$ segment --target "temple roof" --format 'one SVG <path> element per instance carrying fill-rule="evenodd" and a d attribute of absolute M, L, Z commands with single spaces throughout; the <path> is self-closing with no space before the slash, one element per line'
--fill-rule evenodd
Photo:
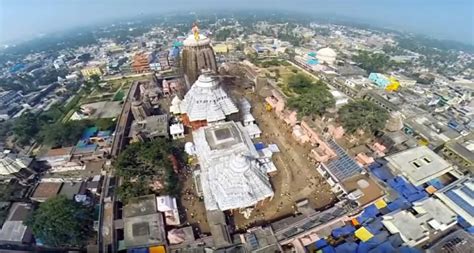
<path fill-rule="evenodd" d="M 226 210 L 242 208 L 252 206 L 260 201 L 272 196 L 274 194 L 265 169 L 256 159 L 258 154 L 248 134 L 243 129 L 241 123 L 230 122 L 226 122 L 215 125 L 201 128 L 193 132 L 193 137 L 198 158 L 201 168 L 201 174 L 200 178 L 204 196 L 205 204 L 207 210 Z"/>
<path fill-rule="evenodd" d="M 239 112 L 238 109 L 234 103 L 214 78 L 208 75 L 202 74 L 187 93 L 181 102 L 179 108 L 181 113 L 186 113 L 190 121 L 206 120 L 208 122 L 213 122 L 225 119 L 227 115 Z"/>
<path fill-rule="evenodd" d="M 201 46 L 208 45 L 212 42 L 211 41 L 209 38 L 202 34 L 199 34 L 199 40 L 196 40 L 193 34 L 191 34 L 184 40 L 183 45 L 186 46 Z"/>

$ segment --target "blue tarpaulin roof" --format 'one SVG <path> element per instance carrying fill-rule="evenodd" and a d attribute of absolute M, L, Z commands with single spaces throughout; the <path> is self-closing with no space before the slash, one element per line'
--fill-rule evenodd
<path fill-rule="evenodd" d="M 392 244 L 392 246 L 396 248 L 401 246 L 404 243 L 399 233 L 395 234 L 394 234 L 388 237 L 388 241 Z"/>
<path fill-rule="evenodd" d="M 328 245 L 326 240 L 325 239 L 321 239 L 315 242 L 315 244 L 316 248 L 318 249 L 322 248 L 327 245 Z"/>
<path fill-rule="evenodd" d="M 374 204 L 372 204 L 364 209 L 364 210 L 358 218 L 357 216 L 357 221 L 362 224 L 368 220 L 372 218 L 374 218 L 380 213 L 379 211 Z"/>
<path fill-rule="evenodd" d="M 128 249 L 127 252 L 130 253 L 147 253 L 149 252 L 148 248 L 135 248 L 133 249 Z"/>
<path fill-rule="evenodd" d="M 336 238 L 340 238 L 339 237 L 351 234 L 355 231 L 355 228 L 353 226 L 349 225 L 345 225 L 345 226 L 337 228 L 332 231 L 332 236 Z"/>
<path fill-rule="evenodd" d="M 422 187 L 417 187 L 410 183 L 406 181 L 403 177 L 399 176 L 396 177 L 387 181 L 390 187 L 391 187 L 395 190 L 402 196 L 410 202 L 412 203 L 428 196 L 427 194 Z"/>
<path fill-rule="evenodd" d="M 407 246 L 403 246 L 398 249 L 400 253 L 421 253 L 421 251 L 415 248 L 412 248 Z"/>
<path fill-rule="evenodd" d="M 360 253 L 368 253 L 371 247 L 368 243 L 364 242 L 360 242 L 358 245 L 357 251 L 355 252 Z"/>
<path fill-rule="evenodd" d="M 97 127 L 90 127 L 86 129 L 85 129 L 82 135 L 81 139 L 88 139 L 93 136 L 97 133 L 98 129 Z"/>
<path fill-rule="evenodd" d="M 336 247 L 335 250 L 336 253 L 356 253 L 357 251 L 358 245 L 356 243 L 352 242 L 346 242 Z"/>
<path fill-rule="evenodd" d="M 383 219 L 380 217 L 378 217 L 369 223 L 365 225 L 364 225 L 372 234 L 376 234 L 377 233 L 383 229 L 383 225 L 381 221 Z"/>
<path fill-rule="evenodd" d="M 374 175 L 378 178 L 383 181 L 386 181 L 390 179 L 394 178 L 394 177 L 390 171 L 390 169 L 383 165 L 378 163 L 376 163 L 374 164 L 369 166 L 369 168 L 373 175 Z"/>
<path fill-rule="evenodd" d="M 254 145 L 256 149 L 257 150 L 261 150 L 265 148 L 265 144 L 261 142 L 257 143 L 254 144 Z"/>
<path fill-rule="evenodd" d="M 109 130 L 105 131 L 99 131 L 97 134 L 98 137 L 107 137 L 111 135 L 111 131 L 107 131 Z"/>
<path fill-rule="evenodd" d="M 335 251 L 334 247 L 333 247 L 329 245 L 321 249 L 323 253 L 335 253 Z"/>
<path fill-rule="evenodd" d="M 395 252 L 395 248 L 387 241 L 379 245 L 375 248 L 369 251 L 369 253 L 391 253 Z"/>

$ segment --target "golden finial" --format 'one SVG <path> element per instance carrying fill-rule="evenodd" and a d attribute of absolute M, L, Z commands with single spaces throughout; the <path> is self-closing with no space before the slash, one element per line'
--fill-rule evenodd
<path fill-rule="evenodd" d="M 192 30 L 192 31 L 194 35 L 195 40 L 198 41 L 199 39 L 199 29 L 197 23 L 193 23 Z"/>

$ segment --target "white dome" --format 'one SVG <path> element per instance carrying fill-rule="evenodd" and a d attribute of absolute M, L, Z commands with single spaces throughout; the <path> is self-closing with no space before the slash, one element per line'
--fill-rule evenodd
<path fill-rule="evenodd" d="M 192 33 L 183 41 L 183 45 L 186 46 L 200 46 L 209 45 L 211 41 L 209 38 L 202 34 L 199 34 L 199 38 L 197 41 Z"/>
<path fill-rule="evenodd" d="M 333 49 L 326 47 L 328 48 L 323 48 L 317 51 L 317 55 L 319 56 L 336 57 L 337 55 L 337 54 Z"/>
<path fill-rule="evenodd" d="M 324 48 L 317 51 L 317 58 L 319 62 L 325 62 L 329 64 L 334 64 L 336 60 L 337 53 L 332 49 L 330 48 Z"/>
<path fill-rule="evenodd" d="M 218 85 L 218 81 L 213 77 L 209 75 L 205 74 L 201 74 L 198 78 L 194 84 L 195 86 L 203 88 L 210 88 L 214 87 Z"/>

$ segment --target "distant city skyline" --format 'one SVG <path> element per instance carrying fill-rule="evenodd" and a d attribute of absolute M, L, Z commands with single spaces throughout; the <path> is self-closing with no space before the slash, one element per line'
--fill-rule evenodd
<path fill-rule="evenodd" d="M 188 0 L 174 2 L 159 0 L 137 0 L 133 1 L 123 0 L 1 0 L 0 4 L 0 43 L 31 39 L 39 35 L 67 30 L 79 26 L 85 26 L 125 18 L 139 18 L 143 16 L 156 15 L 166 12 L 182 12 L 225 9 L 230 11 L 247 9 L 251 10 L 300 11 L 310 14 L 314 13 L 315 18 L 322 15 L 340 17 L 374 26 L 421 34 L 444 40 L 452 40 L 474 45 L 474 1 L 464 0 L 433 0 L 429 1 L 421 0 L 390 0 L 382 1 L 368 0 L 352 1 L 336 0 L 332 1 L 284 0 L 280 1 L 276 4 L 270 0 L 246 0 L 227 3 L 223 1 L 211 0 L 192 1 Z"/>

